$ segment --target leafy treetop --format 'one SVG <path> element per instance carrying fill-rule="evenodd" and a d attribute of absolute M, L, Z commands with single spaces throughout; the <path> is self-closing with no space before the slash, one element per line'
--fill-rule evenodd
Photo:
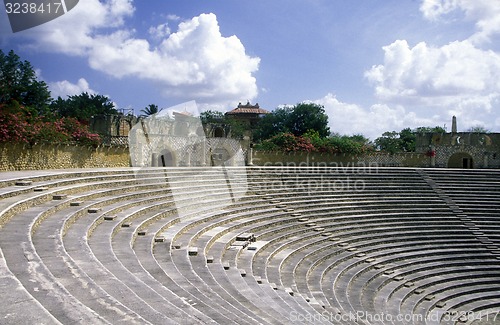
<path fill-rule="evenodd" d="M 278 134 L 288 132 L 296 136 L 301 136 L 310 130 L 317 131 L 320 137 L 325 137 L 329 135 L 330 131 L 328 125 L 328 115 L 325 113 L 324 106 L 312 103 L 300 103 L 294 106 L 287 106 L 275 109 L 273 112 L 264 116 L 258 123 L 253 133 L 254 141 L 258 142 L 272 137 Z"/>
<path fill-rule="evenodd" d="M 13 101 L 17 102 L 22 106 L 30 107 L 40 113 L 45 113 L 51 99 L 50 92 L 46 83 L 42 81 L 38 81 L 34 70 L 29 61 L 21 61 L 20 57 L 11 50 L 7 55 L 0 49 L 0 104 L 9 104 Z"/>
<path fill-rule="evenodd" d="M 93 94 L 89 95 L 87 92 L 81 93 L 83 94 L 70 96 L 65 100 L 60 97 L 51 103 L 50 107 L 53 112 L 62 117 L 72 117 L 82 122 L 87 122 L 92 117 L 98 115 L 111 115 L 118 114 L 118 111 L 114 108 L 114 104 L 107 96 Z"/>

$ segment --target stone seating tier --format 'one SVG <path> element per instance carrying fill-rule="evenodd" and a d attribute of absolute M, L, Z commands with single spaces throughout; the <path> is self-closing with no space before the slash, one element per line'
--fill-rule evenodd
<path fill-rule="evenodd" d="M 493 170 L 464 171 L 402 168 L 352 168 L 221 167 L 217 168 L 187 168 L 113 169 L 12 172 L 0 174 L 0 260 L 1 292 L 6 302 L 0 306 L 2 324 L 34 323 L 61 323 L 248 324 L 287 324 L 292 323 L 353 324 L 352 315 L 380 316 L 415 316 L 408 324 L 449 324 L 447 316 L 456 313 L 494 314 L 500 312 L 500 227 L 498 214 L 500 203 L 500 172 Z M 387 319 L 360 319 L 356 323 L 395 324 Z"/>

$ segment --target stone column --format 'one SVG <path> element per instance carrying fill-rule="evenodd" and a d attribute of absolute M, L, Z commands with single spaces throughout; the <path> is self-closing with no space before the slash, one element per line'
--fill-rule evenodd
<path fill-rule="evenodd" d="M 248 167 L 249 166 L 253 166 L 253 148 L 250 146 L 247 152 Z"/>

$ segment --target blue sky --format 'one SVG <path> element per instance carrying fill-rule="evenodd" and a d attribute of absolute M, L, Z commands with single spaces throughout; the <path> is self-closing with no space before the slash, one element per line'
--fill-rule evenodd
<path fill-rule="evenodd" d="M 240 102 L 257 102 L 264 108 L 272 110 L 281 105 L 309 101 L 324 105 L 329 117 L 331 130 L 343 134 L 363 134 L 373 139 L 387 131 L 409 127 L 445 125 L 450 129 L 452 115 L 457 115 L 460 131 L 479 124 L 497 133 L 500 129 L 500 1 L 482 0 L 250 0 L 153 0 L 143 1 L 121 0 L 81 0 L 75 8 L 60 18 L 23 32 L 12 34 L 5 12 L 0 13 L 0 47 L 5 51 L 12 49 L 36 68 L 39 75 L 49 86 L 54 97 L 72 95 L 86 91 L 109 96 L 119 108 L 133 108 L 136 113 L 150 103 L 164 108 L 195 99 L 200 109 L 230 110 Z"/>

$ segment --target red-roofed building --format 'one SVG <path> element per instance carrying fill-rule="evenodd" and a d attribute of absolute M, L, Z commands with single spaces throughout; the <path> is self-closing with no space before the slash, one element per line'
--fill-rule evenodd
<path fill-rule="evenodd" d="M 260 108 L 258 103 L 252 105 L 248 101 L 247 104 L 241 104 L 240 102 L 236 108 L 226 113 L 228 116 L 244 121 L 246 121 L 252 128 L 262 116 L 271 113 L 264 109 Z"/>

